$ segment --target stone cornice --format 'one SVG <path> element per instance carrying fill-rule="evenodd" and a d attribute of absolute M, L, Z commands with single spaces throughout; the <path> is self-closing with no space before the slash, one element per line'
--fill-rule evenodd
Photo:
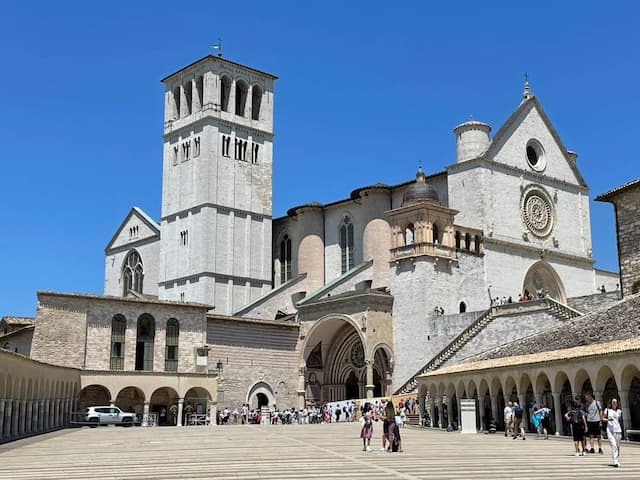
<path fill-rule="evenodd" d="M 160 241 L 160 233 L 141 239 L 137 239 L 131 242 L 123 244 L 117 247 L 109 248 L 105 248 L 105 255 L 111 255 L 119 253 L 123 251 L 127 251 L 131 249 L 140 247 Z"/>
<path fill-rule="evenodd" d="M 291 322 L 285 322 L 274 320 L 270 320 L 253 318 L 233 316 L 216 315 L 212 314 L 207 314 L 207 322 L 231 322 L 242 323 L 257 324 L 290 328 L 298 328 L 300 327 L 299 323 Z"/>
<path fill-rule="evenodd" d="M 197 280 L 202 277 L 208 277 L 224 281 L 232 280 L 244 283 L 254 283 L 259 284 L 262 286 L 266 285 L 271 286 L 271 280 L 240 276 L 219 273 L 208 271 L 204 271 L 193 274 L 174 278 L 158 282 L 158 285 L 165 286 L 180 282 L 192 281 Z M 174 303 L 180 303 L 179 301 Z"/>
<path fill-rule="evenodd" d="M 66 298 L 82 300 L 93 300 L 115 302 L 150 304 L 161 306 L 166 306 L 186 308 L 193 308 L 206 311 L 211 309 L 213 306 L 197 303 L 171 301 L 145 298 L 123 297 L 78 293 L 72 293 L 45 291 L 38 291 L 37 296 L 39 305 L 57 309 L 64 309 L 64 307 L 57 305 L 53 305 L 46 301 L 46 297 L 61 298 Z M 75 311 L 86 314 L 86 310 L 74 310 L 67 308 L 70 311 Z"/>
<path fill-rule="evenodd" d="M 217 210 L 221 213 L 234 212 L 236 215 L 245 217 L 250 215 L 254 219 L 257 221 L 261 221 L 264 219 L 271 220 L 272 216 L 231 207 L 229 206 L 221 205 L 210 202 L 206 202 L 166 215 L 161 218 L 161 222 L 169 221 L 179 217 L 186 216 L 190 213 L 199 213 L 200 210 L 204 208 L 213 208 Z"/>
<path fill-rule="evenodd" d="M 220 116 L 221 112 L 214 108 L 210 107 L 205 110 L 198 116 L 195 112 L 191 117 L 195 115 L 197 118 L 190 118 L 188 122 L 183 122 L 181 118 L 170 122 L 166 122 L 163 131 L 163 136 L 165 140 L 174 135 L 181 134 L 185 131 L 193 130 L 194 128 L 201 127 L 205 125 L 216 125 L 228 128 L 237 131 L 241 131 L 256 137 L 264 137 L 271 141 L 273 140 L 274 134 L 268 131 L 222 119 Z"/>
<path fill-rule="evenodd" d="M 467 169 L 473 166 L 482 166 L 504 172 L 514 173 L 531 182 L 538 182 L 543 185 L 547 185 L 551 184 L 564 189 L 586 194 L 590 191 L 588 187 L 575 184 L 554 177 L 550 177 L 542 173 L 527 170 L 491 160 L 484 157 L 477 157 L 477 158 L 454 164 L 445 167 L 448 173 L 456 172 L 456 170 Z"/>
<path fill-rule="evenodd" d="M 486 245 L 494 245 L 505 246 L 515 250 L 526 251 L 541 256 L 560 259 L 569 260 L 572 262 L 582 263 L 586 265 L 593 266 L 595 262 L 592 258 L 585 257 L 560 251 L 555 249 L 549 249 L 542 246 L 528 245 L 521 243 L 516 243 L 514 240 L 502 239 L 494 237 L 484 236 L 483 241 L 486 250 Z"/>

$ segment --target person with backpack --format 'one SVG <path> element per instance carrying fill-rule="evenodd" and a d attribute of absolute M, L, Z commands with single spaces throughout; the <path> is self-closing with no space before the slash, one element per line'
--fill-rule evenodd
<path fill-rule="evenodd" d="M 573 437 L 575 452 L 575 456 L 584 456 L 584 451 L 583 443 L 585 436 L 585 432 L 587 428 L 586 413 L 580 408 L 580 404 L 576 402 L 573 402 L 569 411 L 565 414 L 565 418 L 569 423 L 571 427 Z"/>
<path fill-rule="evenodd" d="M 513 420 L 514 424 L 513 433 L 513 440 L 517 439 L 521 435 L 523 440 L 526 440 L 525 436 L 524 423 L 523 419 L 524 409 L 520 406 L 518 402 L 513 402 Z"/>
<path fill-rule="evenodd" d="M 589 453 L 595 453 L 594 446 L 594 439 L 597 438 L 598 446 L 598 453 L 603 455 L 602 444 L 602 428 L 601 430 L 602 408 L 600 402 L 594 399 L 593 392 L 586 393 L 587 407 L 587 421 L 590 446 Z"/>
<path fill-rule="evenodd" d="M 622 411 L 619 407 L 617 399 L 614 398 L 610 400 L 608 408 L 604 410 L 602 419 L 607 422 L 607 437 L 610 443 L 613 466 L 618 468 L 622 466 L 619 461 L 620 451 L 620 444 L 623 435 L 622 426 Z"/>

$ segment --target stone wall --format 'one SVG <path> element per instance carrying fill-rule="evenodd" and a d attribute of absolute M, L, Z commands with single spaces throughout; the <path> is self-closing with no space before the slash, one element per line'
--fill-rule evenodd
<path fill-rule="evenodd" d="M 614 292 L 600 293 L 578 297 L 575 297 L 567 299 L 567 304 L 571 307 L 583 313 L 589 313 L 595 310 L 607 308 L 617 301 L 621 299 L 620 291 L 612 291 Z"/>
<path fill-rule="evenodd" d="M 218 388 L 218 407 L 238 408 L 247 401 L 251 388 L 260 383 L 266 384 L 271 388 L 278 406 L 290 408 L 297 405 L 298 371 L 299 361 L 298 338 L 298 325 L 278 325 L 273 322 L 250 321 L 224 317 L 209 316 L 207 324 L 207 342 L 210 348 L 209 355 L 209 369 L 215 370 L 219 361 L 223 364 L 223 371 Z"/>
<path fill-rule="evenodd" d="M 508 343 L 521 338 L 530 336 L 548 328 L 556 326 L 561 322 L 558 318 L 546 311 L 537 311 L 539 312 L 526 313 L 498 316 L 473 338 L 442 366 L 443 367 L 463 362 L 467 358 Z"/>
<path fill-rule="evenodd" d="M 33 327 L 26 327 L 16 330 L 6 335 L 0 336 L 0 348 L 16 353 L 19 353 L 26 356 L 30 356 L 31 347 L 34 329 Z"/>
<path fill-rule="evenodd" d="M 621 273 L 623 295 L 631 295 L 633 292 L 633 286 L 636 282 L 640 282 L 640 243 L 639 239 L 640 225 L 640 184 L 636 184 L 635 186 L 620 193 L 613 197 L 613 201 L 616 206 L 616 213 L 618 244 L 618 250 Z M 640 284 L 636 287 L 640 292 Z"/>
<path fill-rule="evenodd" d="M 477 355 L 468 359 L 473 361 L 539 352 L 556 350 L 578 346 L 630 338 L 640 336 L 640 293 L 623 299 L 603 310 L 600 310 L 566 321 L 561 325 L 532 336 L 528 338 L 524 338 Z"/>
<path fill-rule="evenodd" d="M 442 260 L 435 262 L 433 258 L 427 257 L 416 258 L 415 265 L 409 260 L 402 261 L 390 270 L 391 292 L 394 297 L 393 310 L 393 334 L 395 362 L 393 377 L 393 390 L 395 390 L 420 369 L 448 343 L 481 314 L 489 305 L 489 299 L 484 282 L 484 268 L 483 257 L 467 254 L 460 254 L 458 264 L 451 264 Z M 467 313 L 458 315 L 451 312 L 459 312 L 459 305 L 462 300 L 467 306 Z M 447 315 L 434 317 L 434 310 L 436 306 L 442 307 Z"/>

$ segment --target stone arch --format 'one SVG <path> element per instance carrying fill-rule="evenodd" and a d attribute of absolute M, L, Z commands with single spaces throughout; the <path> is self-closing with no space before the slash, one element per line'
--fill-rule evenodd
<path fill-rule="evenodd" d="M 611 368 L 607 365 L 603 365 L 598 371 L 596 377 L 594 386 L 598 392 L 603 392 L 603 399 L 606 403 L 609 399 L 604 397 L 604 393 L 608 382 L 612 377 L 616 386 L 616 392 L 617 390 L 617 382 L 614 374 Z"/>
<path fill-rule="evenodd" d="M 111 401 L 113 397 L 111 392 L 108 387 L 103 385 L 93 384 L 85 387 L 80 391 L 78 402 L 78 411 L 81 412 L 87 407 L 93 406 L 110 405 Z M 45 386 L 44 399 L 51 398 L 48 386 Z"/>
<path fill-rule="evenodd" d="M 268 383 L 260 381 L 252 385 L 248 391 L 246 398 L 246 403 L 248 403 L 251 409 L 262 408 L 272 408 L 275 404 L 275 395 L 271 386 Z"/>
<path fill-rule="evenodd" d="M 544 371 L 539 371 L 536 377 L 535 384 L 535 391 L 538 395 L 541 400 L 541 404 L 545 406 L 550 408 L 554 408 L 552 393 L 551 381 L 548 374 Z"/>
<path fill-rule="evenodd" d="M 172 406 L 178 404 L 178 394 L 173 388 L 165 386 L 165 387 L 156 388 L 149 398 L 149 413 L 153 418 L 153 424 L 162 426 L 168 425 L 169 413 Z"/>
<path fill-rule="evenodd" d="M 252 120 L 258 121 L 260 120 L 261 106 L 262 102 L 263 90 L 261 86 L 257 84 L 253 84 L 251 88 L 252 106 L 251 114 Z"/>
<path fill-rule="evenodd" d="M 504 387 L 503 394 L 504 392 L 505 401 L 519 402 L 518 394 L 519 392 L 514 378 L 510 375 L 506 377 L 504 383 Z"/>
<path fill-rule="evenodd" d="M 144 404 L 146 399 L 145 394 L 140 388 L 133 386 L 129 386 L 121 389 L 118 393 L 115 399 L 115 405 L 125 412 L 133 412 L 141 419 L 144 412 Z"/>
<path fill-rule="evenodd" d="M 575 390 L 576 394 L 583 395 L 589 392 L 593 392 L 594 390 L 593 384 L 588 373 L 584 368 L 580 368 L 575 374 L 573 383 Z"/>
<path fill-rule="evenodd" d="M 621 383 L 622 391 L 628 392 L 627 398 L 622 398 L 621 401 L 627 403 L 622 403 L 629 408 L 630 415 L 630 425 L 626 426 L 632 428 L 636 429 L 640 427 L 640 370 L 636 364 L 628 364 L 622 369 L 621 378 Z"/>
<path fill-rule="evenodd" d="M 193 408 L 193 413 L 202 415 L 209 413 L 210 408 L 211 396 L 207 389 L 200 387 L 192 387 L 184 393 L 184 405 L 191 404 Z M 169 411 L 167 420 L 167 424 L 174 425 L 176 420 Z"/>
<path fill-rule="evenodd" d="M 548 296 L 562 303 L 566 303 L 566 293 L 561 279 L 553 267 L 547 261 L 541 260 L 532 265 L 527 271 L 524 277 L 522 289 L 523 293 L 527 292 L 535 298 L 537 293 L 540 289 L 544 289 Z"/>

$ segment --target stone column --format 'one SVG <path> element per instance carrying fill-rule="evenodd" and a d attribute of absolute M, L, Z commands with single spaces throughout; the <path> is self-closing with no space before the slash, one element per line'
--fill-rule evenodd
<path fill-rule="evenodd" d="M 5 405 L 5 400 L 0 398 L 0 440 L 4 438 L 4 425 Z"/>
<path fill-rule="evenodd" d="M 456 395 L 457 407 L 457 415 L 456 422 L 459 429 L 460 429 L 462 425 L 461 406 L 461 400 L 458 395 Z"/>
<path fill-rule="evenodd" d="M 13 403 L 11 399 L 10 399 L 5 402 L 5 409 L 6 413 L 5 418 L 5 433 L 4 437 L 8 439 L 14 435 L 12 430 L 13 424 L 12 420 L 13 420 L 12 414 L 13 408 Z"/>
<path fill-rule="evenodd" d="M 555 423 L 555 427 L 556 435 L 563 435 L 563 426 L 561 408 L 561 393 L 552 393 L 553 401 L 554 405 L 553 406 Z"/>
<path fill-rule="evenodd" d="M 520 405 L 523 410 L 523 427 L 526 433 L 527 432 L 529 431 L 528 425 L 529 427 L 530 420 L 528 412 L 528 405 L 526 405 L 526 394 L 524 393 L 518 393 L 518 400 Z"/>
<path fill-rule="evenodd" d="M 32 423 L 33 405 L 33 401 L 29 400 L 27 401 L 26 402 L 26 406 L 25 427 L 25 433 L 28 434 L 32 433 Z"/>
<path fill-rule="evenodd" d="M 444 423 L 444 405 L 443 398 L 439 396 L 438 401 L 438 408 L 439 424 L 439 428 L 444 429 L 442 428 L 446 429 L 447 427 Z"/>
<path fill-rule="evenodd" d="M 298 377 L 297 400 L 297 404 L 298 410 L 304 409 L 305 405 L 305 372 L 304 367 L 301 367 L 299 371 Z"/>
<path fill-rule="evenodd" d="M 631 420 L 631 416 L 629 406 L 629 390 L 619 390 L 618 392 L 620 396 L 618 400 L 621 406 L 622 411 L 622 415 L 623 425 L 625 431 L 630 428 L 632 428 Z M 603 405 L 603 409 L 607 407 Z"/>
<path fill-rule="evenodd" d="M 182 418 L 183 416 L 183 410 L 184 398 L 179 398 L 178 401 L 178 406 L 177 419 L 176 426 L 180 427 L 183 426 Z"/>
<path fill-rule="evenodd" d="M 506 430 L 506 426 L 504 426 L 504 416 L 503 412 L 498 412 L 498 398 L 497 394 L 491 394 L 490 392 L 490 399 L 492 414 L 496 420 L 497 426 L 499 425 L 503 425 Z"/>
<path fill-rule="evenodd" d="M 150 426 L 148 425 L 149 415 L 149 405 L 150 407 L 149 401 L 145 401 L 144 404 L 143 415 L 142 426 L 147 427 L 145 426 Z"/>
<path fill-rule="evenodd" d="M 37 433 L 39 432 L 38 428 L 39 408 L 39 400 L 34 400 L 33 402 L 32 423 L 32 432 Z"/>
<path fill-rule="evenodd" d="M 373 384 L 373 366 L 370 360 L 367 360 L 366 365 L 366 379 L 367 383 L 365 387 L 366 389 L 366 398 L 372 400 L 375 386 Z"/>
<path fill-rule="evenodd" d="M 38 430 L 39 432 L 43 432 L 46 428 L 46 416 L 45 401 L 40 399 L 39 403 L 39 407 Z"/>
<path fill-rule="evenodd" d="M 52 423 L 51 422 L 51 400 L 45 400 L 44 407 L 45 416 L 44 417 L 44 430 L 47 431 L 51 428 Z"/>

